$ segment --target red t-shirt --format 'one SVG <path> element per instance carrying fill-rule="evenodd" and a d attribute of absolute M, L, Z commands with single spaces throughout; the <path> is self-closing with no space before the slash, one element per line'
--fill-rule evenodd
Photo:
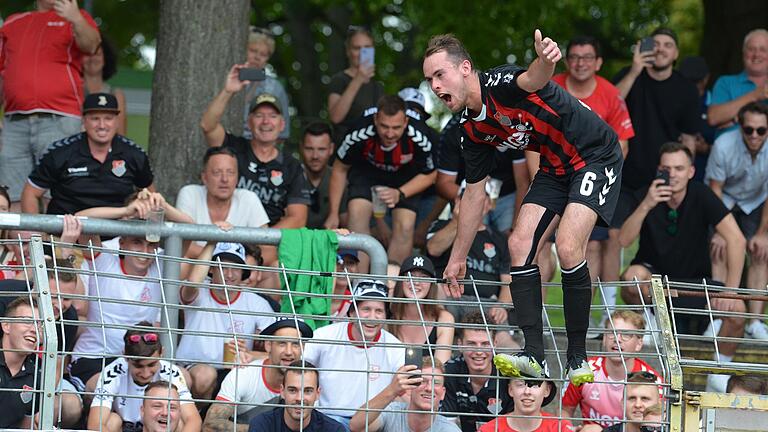
<path fill-rule="evenodd" d="M 75 42 L 72 24 L 59 16 L 53 11 L 14 14 L 9 17 L 0 29 L 0 72 L 3 78 L 3 91 L 5 102 L 5 113 L 23 113 L 46 112 L 75 117 L 80 117 L 83 98 L 82 63 L 83 54 Z M 81 14 L 92 28 L 97 28 L 96 23 L 86 11 L 80 10 Z"/>
<path fill-rule="evenodd" d="M 533 432 L 569 432 L 573 431 L 573 427 L 570 421 L 564 419 L 560 420 L 551 414 L 545 412 L 541 412 L 541 417 L 552 417 L 542 419 L 542 424 Z M 480 427 L 479 432 L 497 432 L 496 425 L 498 422 L 498 432 L 518 432 L 509 426 L 505 417 L 500 417 L 484 424 Z"/>
<path fill-rule="evenodd" d="M 615 86 L 605 79 L 600 76 L 596 75 L 595 78 L 597 82 L 596 88 L 589 97 L 580 100 L 587 105 L 616 132 L 620 140 L 628 140 L 634 136 L 634 132 L 630 117 L 624 100 Z M 551 77 L 553 81 L 568 90 L 566 83 L 567 73 L 562 73 Z"/>

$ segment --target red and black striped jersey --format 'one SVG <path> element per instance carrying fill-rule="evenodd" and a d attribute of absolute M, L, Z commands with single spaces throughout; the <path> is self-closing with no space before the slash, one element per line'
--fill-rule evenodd
<path fill-rule="evenodd" d="M 373 115 L 361 119 L 352 127 L 344 138 L 337 151 L 337 157 L 345 164 L 359 166 L 367 164 L 378 170 L 388 173 L 394 173 L 406 168 L 411 172 L 427 174 L 435 170 L 435 165 L 433 153 L 433 143 L 437 142 L 435 133 L 432 129 L 420 122 L 410 119 L 401 138 L 396 145 L 384 147 L 376 131 Z"/>
<path fill-rule="evenodd" d="M 517 79 L 526 69 L 510 64 L 497 67 L 479 75 L 481 91 L 482 107 L 478 114 L 465 110 L 461 120 L 466 139 L 462 144 L 466 166 L 467 181 L 471 183 L 479 181 L 486 177 L 494 167 L 494 150 L 505 151 L 510 149 L 535 151 L 541 154 L 540 168 L 544 171 L 558 176 L 570 174 L 585 167 L 588 163 L 614 154 L 619 145 L 616 133 L 588 107 L 555 83 L 549 82 L 541 89 L 530 94 L 517 85 Z"/>

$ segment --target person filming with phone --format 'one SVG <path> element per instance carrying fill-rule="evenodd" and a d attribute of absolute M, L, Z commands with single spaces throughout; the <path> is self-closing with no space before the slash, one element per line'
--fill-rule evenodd
<path fill-rule="evenodd" d="M 640 204 L 621 227 L 619 238 L 622 247 L 627 247 L 639 236 L 639 247 L 636 255 L 621 279 L 627 281 L 648 281 L 653 273 L 668 276 L 672 281 L 701 283 L 704 278 L 709 284 L 739 287 L 745 255 L 746 241 L 734 217 L 715 193 L 702 183 L 689 181 L 694 177 L 693 155 L 685 145 L 677 142 L 669 142 L 661 146 L 657 178 L 653 180 L 649 188 L 636 196 Z M 725 240 L 727 271 L 722 281 L 713 281 L 709 249 L 712 230 Z M 648 286 L 643 284 L 622 287 L 621 294 L 626 304 L 648 304 L 651 300 Z M 740 338 L 744 333 L 744 318 L 729 316 L 723 317 L 718 336 Z M 713 309 L 723 311 L 744 313 L 746 309 L 744 302 L 736 299 L 712 298 L 710 302 Z M 682 334 L 701 334 L 702 330 L 690 315 L 676 314 L 677 331 Z M 690 297 L 680 296 L 672 299 L 673 304 L 678 307 L 706 309 L 708 300 L 703 297 Z M 737 347 L 736 343 L 720 341 L 717 361 L 730 362 Z M 654 324 L 656 320 L 650 319 L 649 324 Z"/>

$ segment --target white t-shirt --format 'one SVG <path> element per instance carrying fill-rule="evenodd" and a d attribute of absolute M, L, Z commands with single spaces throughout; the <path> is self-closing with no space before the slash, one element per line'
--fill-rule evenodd
<path fill-rule="evenodd" d="M 261 227 L 269 223 L 269 218 L 257 194 L 251 191 L 239 188 L 234 190 L 230 210 L 227 216 L 226 221 L 237 227 Z M 179 192 L 177 198 L 177 208 L 192 217 L 197 224 L 212 224 L 206 201 L 207 191 L 204 185 L 185 185 Z M 203 247 L 206 242 L 196 242 Z"/>
<path fill-rule="evenodd" d="M 144 279 L 126 279 L 121 260 L 118 255 L 102 251 L 93 262 L 85 260 L 82 267 L 87 270 L 94 269 L 99 272 L 99 276 L 86 278 L 87 282 L 86 289 L 89 296 L 96 296 L 102 299 L 114 299 L 126 301 L 128 303 L 117 303 L 90 299 L 87 317 L 88 322 L 128 326 L 134 325 L 142 321 L 153 323 L 160 321 L 161 307 L 143 305 L 149 302 L 160 303 L 162 299 L 161 288 L 158 282 L 150 281 L 159 278 L 160 273 L 157 265 L 153 263 Z M 87 326 L 79 337 L 74 349 L 73 360 L 83 357 L 118 356 L 123 353 L 124 345 L 123 338 L 125 333 L 124 329 L 93 327 Z M 111 277 L 107 274 L 114 274 L 119 277 Z"/>
<path fill-rule="evenodd" d="M 95 393 L 91 407 L 106 407 L 119 414 L 123 421 L 135 423 L 141 421 L 140 409 L 143 399 L 129 396 L 143 396 L 146 386 L 136 384 L 128 371 L 128 361 L 123 357 L 117 359 L 105 368 L 101 373 L 94 392 Z M 162 380 L 170 382 L 176 386 L 181 400 L 180 404 L 189 404 L 193 403 L 191 394 L 178 367 L 171 365 L 168 361 L 160 360 L 160 367 L 151 381 L 153 382 Z"/>
<path fill-rule="evenodd" d="M 222 401 L 249 404 L 247 405 L 236 405 L 237 414 L 241 414 L 251 409 L 255 405 L 264 403 L 275 397 L 280 395 L 280 388 L 270 388 L 266 381 L 266 368 L 261 367 L 265 361 L 269 364 L 268 359 L 258 359 L 241 368 L 235 368 L 230 371 L 222 382 L 221 387 L 216 399 Z"/>
<path fill-rule="evenodd" d="M 352 342 L 351 333 L 352 323 L 340 322 L 323 327 L 315 331 L 312 339 L 307 342 L 304 353 L 304 359 L 312 363 L 320 370 L 320 392 L 319 407 L 349 408 L 349 410 L 331 409 L 322 410 L 325 414 L 351 417 L 360 406 L 383 390 L 392 380 L 394 372 L 404 364 L 405 352 L 404 347 L 382 346 L 382 344 L 397 344 L 401 343 L 395 336 L 383 329 L 378 338 L 367 345 L 367 349 L 360 345 L 323 343 L 329 340 Z M 330 371 L 324 369 L 345 369 L 345 371 Z"/>
<path fill-rule="evenodd" d="M 209 288 L 200 288 L 197 296 L 191 305 L 195 308 L 185 309 L 185 333 L 181 338 L 175 357 L 180 363 L 189 362 L 200 363 L 221 362 L 223 358 L 223 343 L 233 338 L 233 332 L 239 335 L 251 336 L 258 330 L 262 330 L 274 322 L 273 311 L 268 302 L 257 294 L 251 292 L 235 291 L 229 291 L 230 306 L 227 306 L 226 297 L 221 299 L 215 297 Z M 186 332 L 206 332 L 225 333 L 230 336 L 210 336 L 187 334 Z M 218 309 L 220 312 L 196 309 Z M 237 312 L 247 312 L 261 315 L 242 314 Z M 222 365 L 210 364 L 216 368 Z"/>

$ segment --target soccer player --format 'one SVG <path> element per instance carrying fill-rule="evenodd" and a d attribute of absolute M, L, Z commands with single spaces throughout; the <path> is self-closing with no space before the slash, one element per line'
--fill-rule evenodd
<path fill-rule="evenodd" d="M 433 36 L 424 55 L 423 72 L 433 91 L 453 112 L 464 111 L 460 121 L 463 128 L 463 155 L 466 167 L 467 192 L 461 203 L 457 237 L 444 276 L 450 281 L 445 291 L 454 298 L 463 291 L 458 282 L 466 274 L 466 256 L 480 222 L 487 175 L 494 167 L 494 151 L 527 150 L 541 153 L 540 168 L 531 185 L 509 239 L 512 281 L 510 288 L 526 343 L 525 350 L 515 355 L 498 354 L 493 360 L 501 373 L 508 376 L 542 378 L 544 367 L 541 280 L 538 266 L 533 263 L 542 239 L 547 239 L 558 225 L 557 248 L 562 270 L 564 308 L 568 341 L 566 374 L 574 386 L 593 381 L 594 376 L 587 362 L 586 341 L 591 299 L 591 284 L 585 256 L 589 234 L 599 219 L 602 226 L 610 223 L 620 187 L 622 155 L 616 133 L 585 105 L 550 80 L 556 64 L 562 55 L 556 43 L 536 30 L 534 34 L 536 57 L 527 70 L 514 65 L 504 65 L 483 73 L 475 70 L 470 56 L 460 41 L 451 35 Z"/>

